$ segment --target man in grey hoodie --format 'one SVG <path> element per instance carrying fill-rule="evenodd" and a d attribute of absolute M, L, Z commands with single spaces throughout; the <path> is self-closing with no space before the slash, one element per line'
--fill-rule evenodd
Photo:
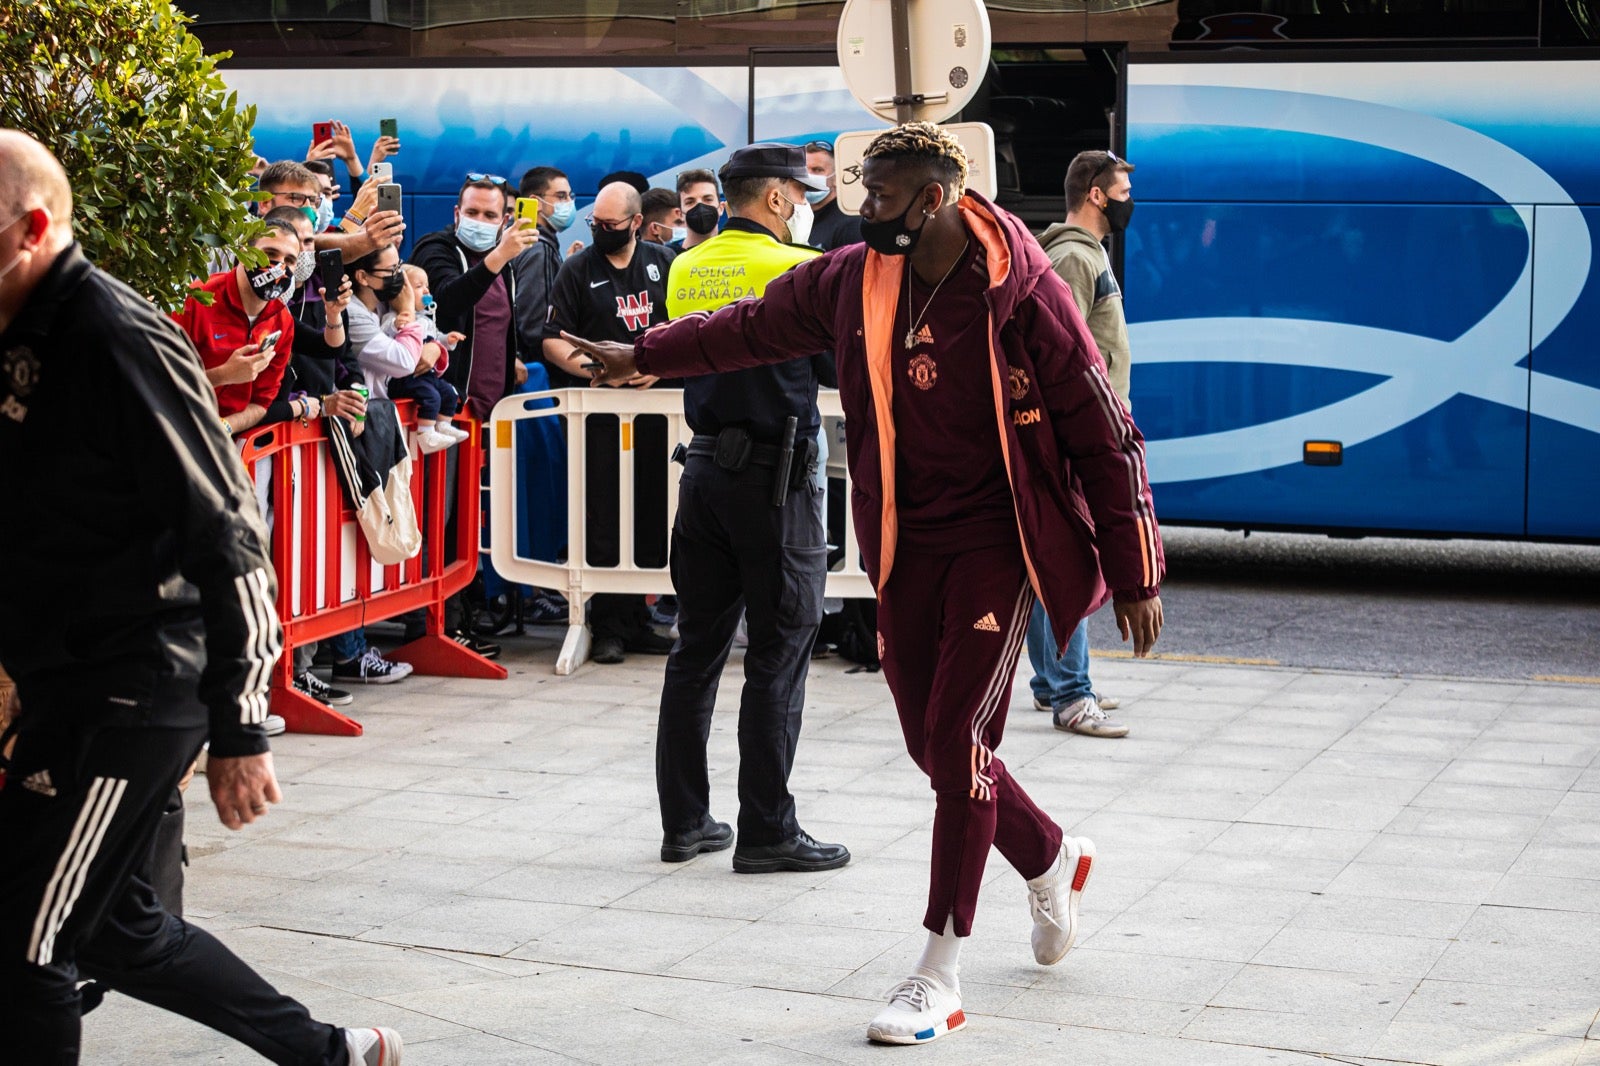
<path fill-rule="evenodd" d="M 1129 406 L 1130 354 L 1121 290 L 1102 242 L 1110 235 L 1125 230 L 1133 211 L 1130 174 L 1135 167 L 1106 150 L 1081 151 L 1069 166 L 1065 181 L 1067 212 L 1065 222 L 1053 225 L 1039 238 L 1056 272 L 1067 284 L 1108 367 L 1108 379 L 1125 407 Z M 1111 720 L 1104 711 L 1117 707 L 1117 701 L 1095 694 L 1089 675 L 1087 619 L 1080 622 L 1060 659 L 1054 653 L 1058 646 L 1047 616 L 1035 605 L 1026 644 L 1035 674 L 1030 683 L 1036 710 L 1052 712 L 1055 728 L 1094 737 L 1116 738 L 1128 735 L 1128 725 Z"/>

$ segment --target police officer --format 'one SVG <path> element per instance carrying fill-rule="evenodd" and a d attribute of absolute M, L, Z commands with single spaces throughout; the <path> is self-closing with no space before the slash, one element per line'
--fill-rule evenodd
<path fill-rule="evenodd" d="M 282 647 L 265 532 L 250 484 L 226 433 L 194 349 L 177 326 L 143 297 L 93 266 L 71 236 L 72 197 L 65 172 L 43 145 L 16 130 L 0 130 L 0 495 L 7 519 L 1 524 L 0 658 L 16 679 L 22 710 L 12 737 L 0 738 L 0 774 L 0 1037 L 6 1063 L 70 1066 L 79 1060 L 81 1000 L 77 982 L 84 977 L 212 1027 L 277 1063 L 392 1066 L 402 1050 L 391 1029 L 342 1029 L 312 1019 L 302 1005 L 278 992 L 214 937 L 166 911 L 153 891 L 152 840 L 174 786 L 209 737 L 208 786 L 222 822 L 235 831 L 281 800 L 265 732 L 271 668 Z M 86 382 L 96 394 L 94 426 L 83 420 Z"/>
<path fill-rule="evenodd" d="M 657 736 L 657 781 L 664 833 L 662 861 L 674 862 L 730 846 L 733 830 L 710 816 L 706 748 L 718 684 L 743 609 L 749 638 L 738 732 L 740 752 L 738 838 L 732 865 L 739 872 L 834 869 L 850 861 L 843 845 L 818 843 L 800 829 L 787 784 L 798 740 L 808 664 L 821 616 L 827 557 L 815 471 L 819 373 L 831 374 L 831 362 L 821 355 L 809 360 L 686 379 L 684 409 L 695 436 L 685 450 L 671 556 L 680 638 L 667 663 Z M 667 306 L 672 319 L 761 294 L 770 280 L 819 253 L 806 246 L 813 214 L 804 194 L 826 185 L 807 173 L 805 154 L 799 147 L 768 143 L 737 149 L 719 173 L 731 219 L 722 233 L 682 253 L 671 263 Z"/>

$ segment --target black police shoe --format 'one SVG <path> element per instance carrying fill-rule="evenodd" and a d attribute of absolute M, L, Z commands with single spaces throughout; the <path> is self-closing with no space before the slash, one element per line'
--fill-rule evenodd
<path fill-rule="evenodd" d="M 786 871 L 816 871 L 836 869 L 848 863 L 851 855 L 843 845 L 819 843 L 803 831 L 779 844 L 764 846 L 741 846 L 736 849 L 732 861 L 734 871 L 744 873 L 756 873 Z"/>
<path fill-rule="evenodd" d="M 735 835 L 731 826 L 706 816 L 697 828 L 685 832 L 665 834 L 660 854 L 662 862 L 680 862 L 687 861 L 703 851 L 708 852 L 724 850 L 732 844 Z"/>

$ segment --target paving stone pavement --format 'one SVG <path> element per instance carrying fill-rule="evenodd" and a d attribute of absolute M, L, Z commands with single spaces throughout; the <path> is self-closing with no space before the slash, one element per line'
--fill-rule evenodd
<path fill-rule="evenodd" d="M 834 659 L 815 663 L 793 785 L 803 826 L 853 850 L 849 867 L 821 874 L 733 875 L 728 852 L 662 865 L 652 771 L 661 658 L 553 677 L 555 629 L 506 643 L 506 683 L 426 678 L 357 693 L 362 739 L 286 736 L 273 743 L 285 800 L 264 822 L 233 835 L 221 829 L 201 791 L 190 791 L 188 913 L 327 1021 L 397 1027 L 406 1038 L 406 1066 L 546 1063 L 845 1063 L 915 1057 L 920 1063 L 1068 1062 L 1093 1066 L 1257 1066 L 1320 1062 L 1454 1066 L 1600 1066 L 1600 687 L 1408 678 L 1168 661 L 1095 660 L 1097 687 L 1122 697 L 1130 738 L 1100 741 L 1054 731 L 1018 679 L 1001 755 L 1042 807 L 1099 848 L 1077 948 L 1053 969 L 1032 963 L 1025 892 L 1018 876 L 993 855 L 974 933 L 961 958 L 968 1030 L 917 1050 L 869 1046 L 864 1026 L 919 953 L 933 797 L 906 756 L 884 682 Z M 115 995 L 85 1022 L 85 1063 L 256 1062 L 252 1053 L 186 1021 Z M 735 817 L 737 660 L 723 691 L 710 745 L 715 814 Z"/>

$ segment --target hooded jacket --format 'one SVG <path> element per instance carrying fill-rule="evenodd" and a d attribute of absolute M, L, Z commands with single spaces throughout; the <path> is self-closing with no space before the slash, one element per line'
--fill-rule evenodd
<path fill-rule="evenodd" d="M 1038 239 L 1057 275 L 1066 282 L 1108 368 L 1108 379 L 1125 404 L 1130 403 L 1130 350 L 1121 290 L 1103 244 L 1090 230 L 1066 223 L 1055 223 Z"/>
<path fill-rule="evenodd" d="M 1071 635 L 1080 620 L 1107 601 L 1110 588 L 1120 600 L 1154 598 L 1164 574 L 1164 558 L 1145 466 L 1143 438 L 1107 379 L 1106 368 L 1071 293 L 1021 220 L 970 192 L 957 203 L 962 219 L 986 253 L 991 395 L 972 399 L 993 406 L 1028 574 L 1057 634 Z M 891 349 L 894 319 L 907 261 L 854 244 L 802 264 L 768 284 L 763 300 L 743 300 L 714 314 L 691 315 L 648 332 L 635 346 L 639 370 L 662 377 L 708 373 L 778 362 L 830 347 L 836 352 L 853 485 L 852 506 L 865 569 L 881 594 L 892 571 L 898 535 Z"/>

